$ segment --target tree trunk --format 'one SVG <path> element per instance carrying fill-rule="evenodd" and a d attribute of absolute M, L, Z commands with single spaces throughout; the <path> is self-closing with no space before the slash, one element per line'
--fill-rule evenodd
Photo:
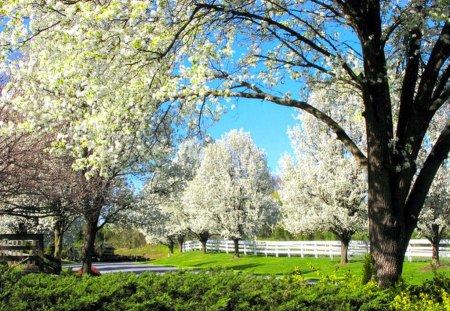
<path fill-rule="evenodd" d="M 378 210 L 377 207 L 379 203 L 373 202 L 369 199 L 369 230 L 370 252 L 374 260 L 376 272 L 376 276 L 379 286 L 383 288 L 393 285 L 398 281 L 402 273 L 404 258 L 411 234 L 408 234 L 405 228 L 405 223 L 393 215 L 382 209 Z M 378 202 L 383 201 L 378 198 Z M 381 193 L 379 193 L 382 198 Z"/>
<path fill-rule="evenodd" d="M 439 241 L 436 243 L 432 242 L 432 264 L 434 267 L 438 267 L 440 266 L 439 249 Z"/>
<path fill-rule="evenodd" d="M 178 240 L 179 249 L 180 253 L 183 253 L 183 248 L 185 239 L 185 235 L 180 235 L 179 237 L 178 235 L 177 242 Z"/>
<path fill-rule="evenodd" d="M 429 239 L 429 240 L 432 245 L 432 266 L 437 267 L 441 266 L 440 265 L 439 250 L 439 246 L 441 238 L 440 230 L 439 225 L 433 223 L 432 228 L 432 233 L 433 235 L 431 239 Z"/>
<path fill-rule="evenodd" d="M 380 287 L 387 287 L 397 282 L 402 273 L 403 264 L 405 252 L 416 221 L 406 216 L 405 203 L 401 195 L 403 187 L 397 183 L 396 173 L 390 165 L 391 161 L 390 152 L 388 145 L 392 135 L 391 118 L 380 118 L 380 116 L 387 116 L 391 113 L 386 109 L 390 104 L 387 95 L 377 90 L 386 88 L 376 84 L 369 86 L 374 88 L 369 94 L 365 94 L 366 122 L 368 153 L 368 207 L 370 251 L 374 260 L 378 283 Z"/>
<path fill-rule="evenodd" d="M 97 230 L 97 224 L 98 220 L 92 221 L 94 220 L 89 220 L 91 221 L 87 221 L 86 228 L 87 226 L 86 231 L 84 247 L 84 251 L 82 259 L 82 266 L 83 274 L 92 274 L 92 262 L 94 254 L 95 246 L 95 241 Z"/>
<path fill-rule="evenodd" d="M 233 239 L 234 245 L 234 256 L 235 258 L 239 258 L 240 257 L 239 250 L 239 240 L 240 239 L 237 238 Z"/>
<path fill-rule="evenodd" d="M 340 237 L 341 245 L 341 249 L 340 264 L 347 264 L 348 262 L 348 250 L 351 237 L 351 235 L 349 234 L 342 234 Z"/>
<path fill-rule="evenodd" d="M 202 232 L 202 233 L 198 235 L 199 241 L 201 242 L 202 246 L 202 251 L 205 255 L 207 252 L 207 242 L 210 236 L 209 232 Z"/>
<path fill-rule="evenodd" d="M 174 248 L 175 244 L 172 240 L 168 243 L 167 247 L 168 245 L 169 250 L 169 254 L 174 254 Z"/>
<path fill-rule="evenodd" d="M 55 222 L 54 231 L 54 252 L 53 256 L 57 265 L 56 270 L 57 273 L 61 272 L 62 267 L 61 264 L 61 260 L 63 244 L 63 223 L 59 220 Z"/>
<path fill-rule="evenodd" d="M 200 243 L 201 241 L 202 249 L 202 253 L 205 254 L 207 253 L 207 240 L 201 240 Z"/>

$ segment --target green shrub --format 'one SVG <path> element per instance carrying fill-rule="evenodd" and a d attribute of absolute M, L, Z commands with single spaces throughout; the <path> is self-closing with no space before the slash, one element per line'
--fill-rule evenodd
<path fill-rule="evenodd" d="M 368 253 L 364 255 L 363 264 L 363 268 L 362 279 L 361 281 L 363 285 L 368 283 L 369 281 L 377 279 L 376 278 L 375 264 L 372 256 Z"/>
<path fill-rule="evenodd" d="M 87 276 L 67 275 L 24 274 L 12 271 L 0 275 L 0 310 L 129 310 L 288 310 L 353 310 L 370 311 L 393 310 L 450 310 L 449 297 L 450 279 L 440 276 L 419 286 L 409 286 L 401 284 L 394 288 L 381 290 L 372 280 L 363 286 L 360 279 L 347 274 L 342 280 L 332 276 L 322 280 L 314 285 L 308 285 L 297 273 L 283 278 L 259 276 L 222 270 L 210 270 L 198 273 L 185 272 L 169 273 L 162 275 L 147 273 L 136 275 L 128 273 L 108 274 L 96 278 Z"/>

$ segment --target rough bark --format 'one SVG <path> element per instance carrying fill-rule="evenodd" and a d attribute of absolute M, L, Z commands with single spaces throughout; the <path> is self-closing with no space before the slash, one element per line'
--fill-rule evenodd
<path fill-rule="evenodd" d="M 234 256 L 235 258 L 239 258 L 240 257 L 239 250 L 239 240 L 240 239 L 237 238 L 233 239 L 234 247 Z"/>
<path fill-rule="evenodd" d="M 82 260 L 82 266 L 83 274 L 92 274 L 92 263 L 94 254 L 95 246 L 95 241 L 97 230 L 97 221 L 99 220 L 92 221 L 94 220 L 89 220 L 86 225 L 86 232 L 85 237 L 84 250 Z"/>

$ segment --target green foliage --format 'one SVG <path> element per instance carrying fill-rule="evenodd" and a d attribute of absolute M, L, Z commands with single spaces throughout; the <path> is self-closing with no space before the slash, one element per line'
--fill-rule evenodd
<path fill-rule="evenodd" d="M 138 276 L 130 273 L 108 274 L 96 278 L 71 275 L 58 276 L 41 274 L 30 274 L 10 273 L 1 275 L 0 310 L 16 311 L 23 310 L 198 310 L 355 310 L 367 311 L 388 310 L 446 310 L 450 307 L 449 298 L 450 278 L 439 276 L 419 286 L 399 285 L 390 289 L 380 289 L 373 281 L 361 286 L 360 280 L 348 274 L 339 281 L 332 277 L 328 277 L 313 285 L 309 285 L 303 280 L 298 279 L 299 273 L 280 278 L 276 277 L 259 276 L 216 269 L 194 273 L 184 271 L 162 275 L 145 273 Z"/>
<path fill-rule="evenodd" d="M 120 248 L 115 250 L 115 255 L 129 256 L 133 256 L 147 258 L 152 260 L 162 258 L 167 258 L 169 251 L 168 247 L 164 245 L 145 245 L 147 246 L 136 248 Z M 175 252 L 178 252 L 178 246 L 175 246 Z"/>
<path fill-rule="evenodd" d="M 151 264 L 160 265 L 166 265 L 184 268 L 206 269 L 216 267 L 218 267 L 257 274 L 270 275 L 282 275 L 289 274 L 296 270 L 300 270 L 306 279 L 317 279 L 319 276 L 336 275 L 340 278 L 350 273 L 358 277 L 362 276 L 364 261 L 361 257 L 352 257 L 349 263 L 345 265 L 341 265 L 338 256 L 331 260 L 329 257 L 318 257 L 320 258 L 308 257 L 303 258 L 295 257 L 283 257 L 243 255 L 238 259 L 233 258 L 233 254 L 219 253 L 212 253 L 204 254 L 199 251 L 193 251 L 173 255 L 169 257 L 165 256 L 151 262 Z M 420 284 L 433 277 L 433 273 L 429 268 L 429 259 L 421 262 L 405 262 L 402 276 L 406 283 L 411 284 Z M 450 277 L 450 270 L 447 259 L 442 259 L 443 266 L 439 271 Z"/>
<path fill-rule="evenodd" d="M 102 242 L 112 245 L 115 248 L 130 248 L 128 249 L 143 247 L 146 245 L 145 236 L 140 232 L 136 229 L 117 226 L 105 226 L 98 232 L 97 237 L 97 242 L 101 243 Z"/>
<path fill-rule="evenodd" d="M 364 255 L 363 265 L 362 278 L 361 280 L 362 284 L 366 284 L 370 281 L 375 279 L 376 273 L 373 257 L 368 253 Z"/>
<path fill-rule="evenodd" d="M 284 240 L 288 240 L 286 241 L 292 240 L 294 239 L 293 235 L 286 230 L 281 227 L 277 226 L 274 231 L 273 236 L 274 240 L 279 240 L 277 241 Z"/>

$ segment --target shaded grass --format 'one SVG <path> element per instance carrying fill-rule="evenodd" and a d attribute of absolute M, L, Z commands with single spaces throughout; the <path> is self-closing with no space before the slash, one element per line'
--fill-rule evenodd
<path fill-rule="evenodd" d="M 169 252 L 168 247 L 167 247 L 163 245 L 147 245 L 143 247 L 130 249 L 124 248 L 115 249 L 114 253 L 117 255 L 128 256 L 137 256 L 146 258 L 152 260 L 154 259 L 165 258 L 167 257 Z"/>
<path fill-rule="evenodd" d="M 151 261 L 151 264 L 172 266 L 189 269 L 193 268 L 198 269 L 221 268 L 263 275 L 283 275 L 294 273 L 301 275 L 306 279 L 319 279 L 328 276 L 334 276 L 341 278 L 347 274 L 351 274 L 358 277 L 362 276 L 363 262 L 363 258 L 356 258 L 346 265 L 340 265 L 339 258 L 330 259 L 325 257 L 313 258 L 315 257 L 269 257 L 249 255 L 234 259 L 232 254 L 220 253 L 214 253 L 204 254 L 198 251 L 191 252 L 181 253 Z M 404 262 L 403 279 L 410 284 L 421 284 L 425 280 L 432 279 L 435 273 L 426 267 L 430 266 L 430 261 Z M 444 268 L 437 270 L 441 273 L 450 276 L 449 260 L 443 260 Z"/>

